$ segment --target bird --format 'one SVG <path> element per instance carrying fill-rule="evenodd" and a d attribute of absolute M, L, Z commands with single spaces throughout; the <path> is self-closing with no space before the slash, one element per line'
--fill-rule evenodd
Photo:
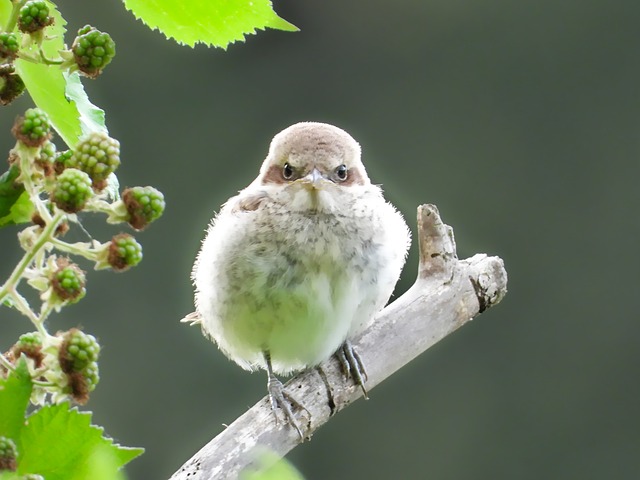
<path fill-rule="evenodd" d="M 366 397 L 366 368 L 350 341 L 371 324 L 376 313 L 386 305 L 400 276 L 411 241 L 410 231 L 401 213 L 385 199 L 379 186 L 371 183 L 361 159 L 361 147 L 353 137 L 339 127 L 320 122 L 301 122 L 290 126 L 274 136 L 256 179 L 225 203 L 211 221 L 193 267 L 191 277 L 195 290 L 195 311 L 182 321 L 200 324 L 203 331 L 227 357 L 246 370 L 266 369 L 269 398 L 276 420 L 278 407 L 287 421 L 304 438 L 292 408 L 301 406 L 286 393 L 276 374 L 285 375 L 314 367 L 336 354 L 346 375 L 353 378 Z"/>

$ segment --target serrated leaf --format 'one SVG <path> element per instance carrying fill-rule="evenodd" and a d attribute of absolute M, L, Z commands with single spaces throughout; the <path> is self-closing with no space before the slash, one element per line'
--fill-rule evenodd
<path fill-rule="evenodd" d="M 111 449 L 104 446 L 98 446 L 94 451 L 86 463 L 86 469 L 74 478 L 68 480 L 84 480 L 88 479 L 95 480 L 126 480 L 118 466 L 118 460 Z"/>
<path fill-rule="evenodd" d="M 101 132 L 108 133 L 105 123 L 105 112 L 100 108 L 92 104 L 89 99 L 80 80 L 80 75 L 76 72 L 69 74 L 65 72 L 63 73 L 66 83 L 66 87 L 65 94 L 68 99 L 74 102 L 79 114 L 79 119 L 82 133 L 87 134 L 91 132 Z"/>
<path fill-rule="evenodd" d="M 246 34 L 255 34 L 258 29 L 270 28 L 288 31 L 298 31 L 297 27 L 278 16 L 273 10 L 271 0 L 185 0 L 177 2 L 173 0 L 124 0 L 125 6 L 139 19 L 151 28 L 160 30 L 163 34 L 179 43 L 191 46 L 200 43 L 225 49 L 228 45 L 237 41 L 244 41 Z"/>
<path fill-rule="evenodd" d="M 97 449 L 110 451 L 114 459 L 113 466 L 115 471 L 129 461 L 142 453 L 142 449 L 123 448 L 113 443 L 111 439 L 104 437 L 102 428 L 91 425 L 91 413 L 81 412 L 74 408 L 70 408 L 68 403 L 61 404 L 43 407 L 29 417 L 21 435 L 21 451 L 19 459 L 18 472 L 23 474 L 36 473 L 43 476 L 48 480 L 66 480 L 90 478 L 87 474 L 87 466 Z"/>
<path fill-rule="evenodd" d="M 59 65 L 48 65 L 32 63 L 18 58 L 15 63 L 16 70 L 22 78 L 29 94 L 36 105 L 47 113 L 54 128 L 69 147 L 73 147 L 82 133 L 84 133 L 83 127 L 99 127 L 106 130 L 104 126 L 104 111 L 101 116 L 94 114 L 94 109 L 100 110 L 89 102 L 77 75 L 67 75 Z M 54 24 L 47 28 L 47 34 L 46 39 L 43 43 L 43 51 L 50 59 L 59 58 L 59 52 L 65 48 L 64 39 L 66 21 L 62 17 L 53 3 L 47 1 L 51 14 L 54 18 Z M 67 78 L 73 83 L 70 88 L 72 94 L 68 97 Z M 85 123 L 86 118 L 91 119 L 90 123 Z"/>
<path fill-rule="evenodd" d="M 12 439 L 16 444 L 20 452 L 20 433 L 24 424 L 26 411 L 32 391 L 32 384 L 27 365 L 25 360 L 21 359 L 18 363 L 15 371 L 10 373 L 7 379 L 0 378 L 0 413 L 0 436 L 4 436 Z"/>

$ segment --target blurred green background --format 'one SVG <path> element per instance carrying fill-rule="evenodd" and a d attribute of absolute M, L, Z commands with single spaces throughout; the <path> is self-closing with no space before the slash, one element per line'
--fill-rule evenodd
<path fill-rule="evenodd" d="M 118 174 L 122 186 L 153 185 L 164 192 L 168 205 L 165 217 L 139 236 L 146 259 L 128 274 L 89 273 L 87 298 L 49 321 L 51 331 L 80 324 L 103 344 L 100 384 L 88 406 L 108 433 L 124 444 L 146 447 L 147 453 L 128 467 L 130 479 L 166 479 L 199 448 L 265 394 L 265 375 L 246 373 L 223 357 L 198 331 L 177 321 L 193 309 L 189 272 L 207 223 L 220 204 L 254 179 L 272 136 L 293 122 L 312 120 L 334 123 L 350 132 L 362 145 L 369 173 L 415 229 L 415 209 L 419 203 L 437 203 L 444 221 L 454 227 L 460 258 L 483 252 L 503 257 L 509 276 L 509 293 L 503 302 L 437 345 L 341 414 L 288 457 L 308 478 L 561 479 L 640 479 L 640 324 L 637 311 L 640 223 L 638 217 L 640 165 L 640 2 L 630 0 L 442 1 L 276 1 L 277 12 L 301 28 L 301 33 L 263 32 L 225 51 L 181 47 L 137 22 L 118 1 L 57 1 L 73 32 L 87 23 L 113 34 L 119 53 L 100 79 L 85 83 L 92 100 L 106 109 L 110 133 L 121 141 L 123 163 Z M 0 230 L 1 274 L 5 279 L 19 255 L 14 227 Z M 15 143 L 9 132 L 14 117 L 32 104 L 27 96 L 0 113 L 0 147 L 7 152 Z M 4 309 L 0 337 L 2 351 L 29 327 L 27 321 Z M 397 292 L 406 291 L 417 273 L 415 244 Z M 86 219 L 87 226 L 100 240 L 119 230 L 103 227 L 101 220 Z"/>

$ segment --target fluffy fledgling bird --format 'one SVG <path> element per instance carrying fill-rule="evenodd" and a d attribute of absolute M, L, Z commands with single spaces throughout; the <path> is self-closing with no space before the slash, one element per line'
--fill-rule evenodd
<path fill-rule="evenodd" d="M 351 348 L 350 339 L 369 325 L 375 314 L 385 306 L 399 277 L 410 243 L 410 232 L 401 214 L 385 200 L 379 187 L 371 184 L 361 160 L 361 147 L 348 133 L 330 124 L 303 122 L 289 127 L 275 136 L 257 178 L 236 196 L 228 200 L 212 221 L 193 268 L 196 311 L 184 320 L 201 324 L 203 330 L 229 358 L 245 369 L 265 369 L 268 374 L 268 388 L 274 414 L 278 406 L 302 438 L 300 428 L 284 395 L 282 383 L 274 376 L 313 367 L 337 353 L 347 371 L 363 389 L 366 373 L 357 353 Z"/>

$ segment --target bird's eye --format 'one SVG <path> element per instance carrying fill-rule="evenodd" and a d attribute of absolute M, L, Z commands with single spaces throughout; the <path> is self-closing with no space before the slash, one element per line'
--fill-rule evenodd
<path fill-rule="evenodd" d="M 347 176 L 348 169 L 347 169 L 346 165 L 342 164 L 336 170 L 336 175 L 339 180 L 342 181 L 346 180 Z"/>
<path fill-rule="evenodd" d="M 282 175 L 285 180 L 290 180 L 293 176 L 293 169 L 288 162 L 283 165 Z"/>

